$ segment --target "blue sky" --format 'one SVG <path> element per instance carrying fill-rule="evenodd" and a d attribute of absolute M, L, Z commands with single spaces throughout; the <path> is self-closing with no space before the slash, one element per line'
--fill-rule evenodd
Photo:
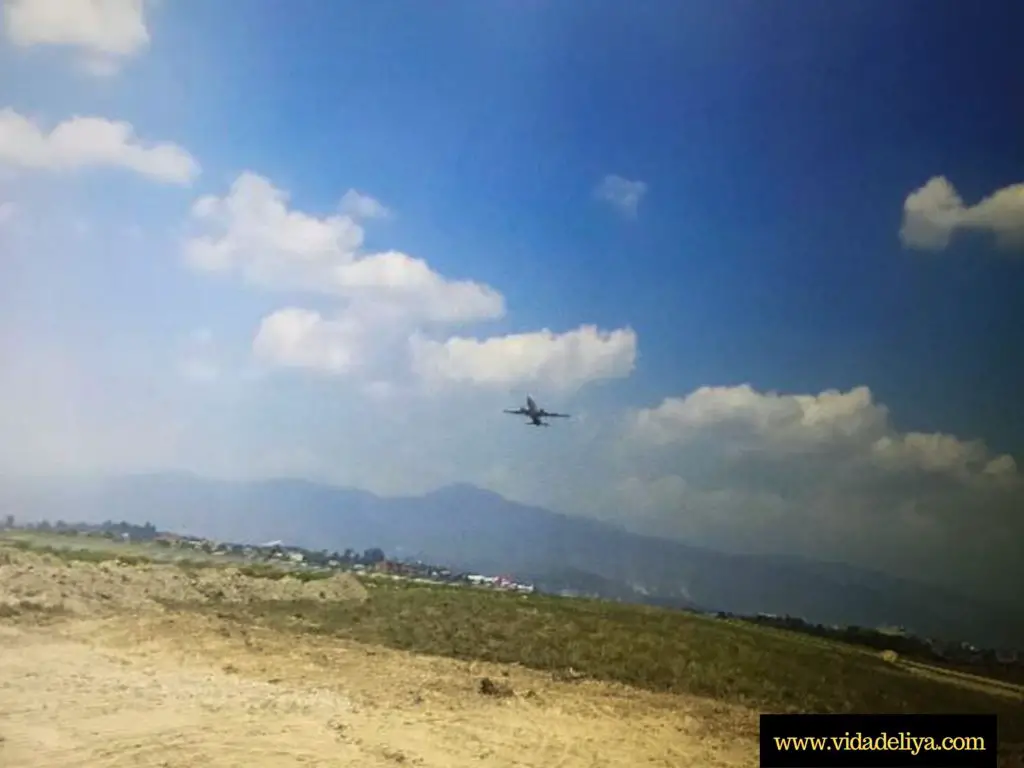
<path fill-rule="evenodd" d="M 163 2 L 84 24 L 85 5 L 68 0 L 65 20 L 32 16 L 42 0 L 6 0 L 0 59 L 0 105 L 45 133 L 76 115 L 128 122 L 142 143 L 168 142 L 180 152 L 160 166 L 117 147 L 100 153 L 95 134 L 29 151 L 22 134 L 0 134 L 0 203 L 8 206 L 0 244 L 10 279 L 2 289 L 5 425 L 26 440 L 0 458 L 16 471 L 182 467 L 227 475 L 300 474 L 387 492 L 413 492 L 448 482 L 475 481 L 512 497 L 726 548 L 810 552 L 938 579 L 946 549 L 974 529 L 953 579 L 981 589 L 993 579 L 972 557 L 998 544 L 1005 563 L 1022 554 L 1003 534 L 1022 486 L 1014 457 L 1024 456 L 1024 369 L 1017 354 L 1024 321 L 1024 191 L 1024 116 L 1016 39 L 1024 11 L 1011 3 L 755 3 L 492 2 L 272 3 Z M 491 414 L 529 392 L 584 417 L 538 435 Z M 330 220 L 349 188 L 381 203 L 391 215 Z M 608 175 L 643 185 L 634 212 L 594 192 Z M 307 237 L 267 212 L 275 187 L 313 223 Z M 398 252 L 429 264 L 429 280 L 406 259 L 344 273 L 357 253 Z M 224 199 L 244 172 L 254 184 L 204 218 L 193 208 L 204 195 Z M 506 334 L 567 333 L 592 325 L 619 336 L 505 339 Z M 886 514 L 900 533 L 879 553 L 874 534 Z M 356 249 L 315 239 L 352 231 L 363 237 Z M 206 237 L 218 246 L 198 260 L 191 246 Z M 489 348 L 449 342 L 475 337 L 496 340 Z M 819 477 L 789 470 L 823 461 Z M 923 202 L 908 225 L 909 199 Z"/>

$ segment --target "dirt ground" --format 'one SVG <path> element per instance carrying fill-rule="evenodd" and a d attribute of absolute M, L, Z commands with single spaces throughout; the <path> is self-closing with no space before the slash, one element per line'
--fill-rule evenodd
<path fill-rule="evenodd" d="M 147 596 L 193 590 L 199 595 L 218 590 L 240 601 L 258 587 L 236 573 L 225 575 L 232 586 L 178 584 L 170 571 L 89 564 L 70 567 L 20 554 L 0 561 L 0 597 L 10 609 L 0 621 L 0 764 L 6 768 L 68 768 L 282 766 L 543 766 L 547 768 L 618 766 L 756 766 L 756 714 L 701 699 L 656 695 L 608 684 L 554 681 L 551 676 L 528 670 L 420 656 L 321 637 L 243 626 L 217 616 L 161 610 Z M 359 583 L 340 581 L 323 593 L 333 599 L 361 599 Z M 56 620 L 31 605 L 61 605 L 69 614 Z M 480 684 L 487 677 L 510 695 L 483 695 Z M 297 582 L 274 589 L 306 589 Z M 312 582 L 319 597 L 323 583 Z"/>
<path fill-rule="evenodd" d="M 71 613 L 90 616 L 128 611 L 160 611 L 164 600 L 181 603 L 207 603 L 213 601 L 237 603 L 271 600 L 364 600 L 367 592 L 353 576 L 343 573 L 324 579 L 305 581 L 288 577 L 279 579 L 253 578 L 232 567 L 191 570 L 165 563 L 131 565 L 112 560 L 99 563 L 63 560 L 53 555 L 43 555 L 0 547 L 0 611 L 6 608 L 8 613 L 23 606 L 46 609 L 58 608 Z"/>

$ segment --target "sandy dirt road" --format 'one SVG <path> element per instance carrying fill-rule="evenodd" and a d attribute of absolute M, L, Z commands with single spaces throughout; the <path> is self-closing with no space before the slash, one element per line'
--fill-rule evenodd
<path fill-rule="evenodd" d="M 620 687 L 588 682 L 564 683 L 524 669 L 465 663 L 245 626 L 212 616 L 187 613 L 51 622 L 0 621 L 0 764 L 6 768 L 118 768 L 132 766 L 203 767 L 374 766 L 535 766 L 543 768 L 621 766 L 756 766 L 756 715 L 702 700 L 648 694 Z M 511 686 L 516 695 L 501 697 L 481 695 L 478 684 L 485 675 Z"/>

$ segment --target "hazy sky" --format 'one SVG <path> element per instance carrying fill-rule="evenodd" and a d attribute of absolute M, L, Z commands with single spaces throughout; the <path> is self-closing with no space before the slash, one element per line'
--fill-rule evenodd
<path fill-rule="evenodd" d="M 226 477 L 304 476 L 394 495 L 469 481 L 518 499 L 728 550 L 795 553 L 859 563 L 1009 597 L 1024 580 L 1024 362 L 1024 75 L 1018 54 L 1024 7 L 1013 2 L 706 2 L 322 0 L 0 0 L 0 470 L 31 473 L 186 469 Z M 539 431 L 499 412 L 527 394 L 579 417 Z"/>

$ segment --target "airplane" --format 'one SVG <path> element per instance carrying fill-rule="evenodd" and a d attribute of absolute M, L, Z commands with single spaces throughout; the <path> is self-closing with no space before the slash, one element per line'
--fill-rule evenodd
<path fill-rule="evenodd" d="M 547 422 L 543 421 L 544 418 L 569 418 L 569 414 L 553 413 L 548 412 L 541 408 L 538 408 L 532 397 L 528 395 L 526 399 L 526 406 L 515 409 L 506 409 L 502 412 L 509 414 L 526 416 L 529 420 L 527 424 L 540 427 L 540 426 L 547 427 L 551 425 Z"/>

